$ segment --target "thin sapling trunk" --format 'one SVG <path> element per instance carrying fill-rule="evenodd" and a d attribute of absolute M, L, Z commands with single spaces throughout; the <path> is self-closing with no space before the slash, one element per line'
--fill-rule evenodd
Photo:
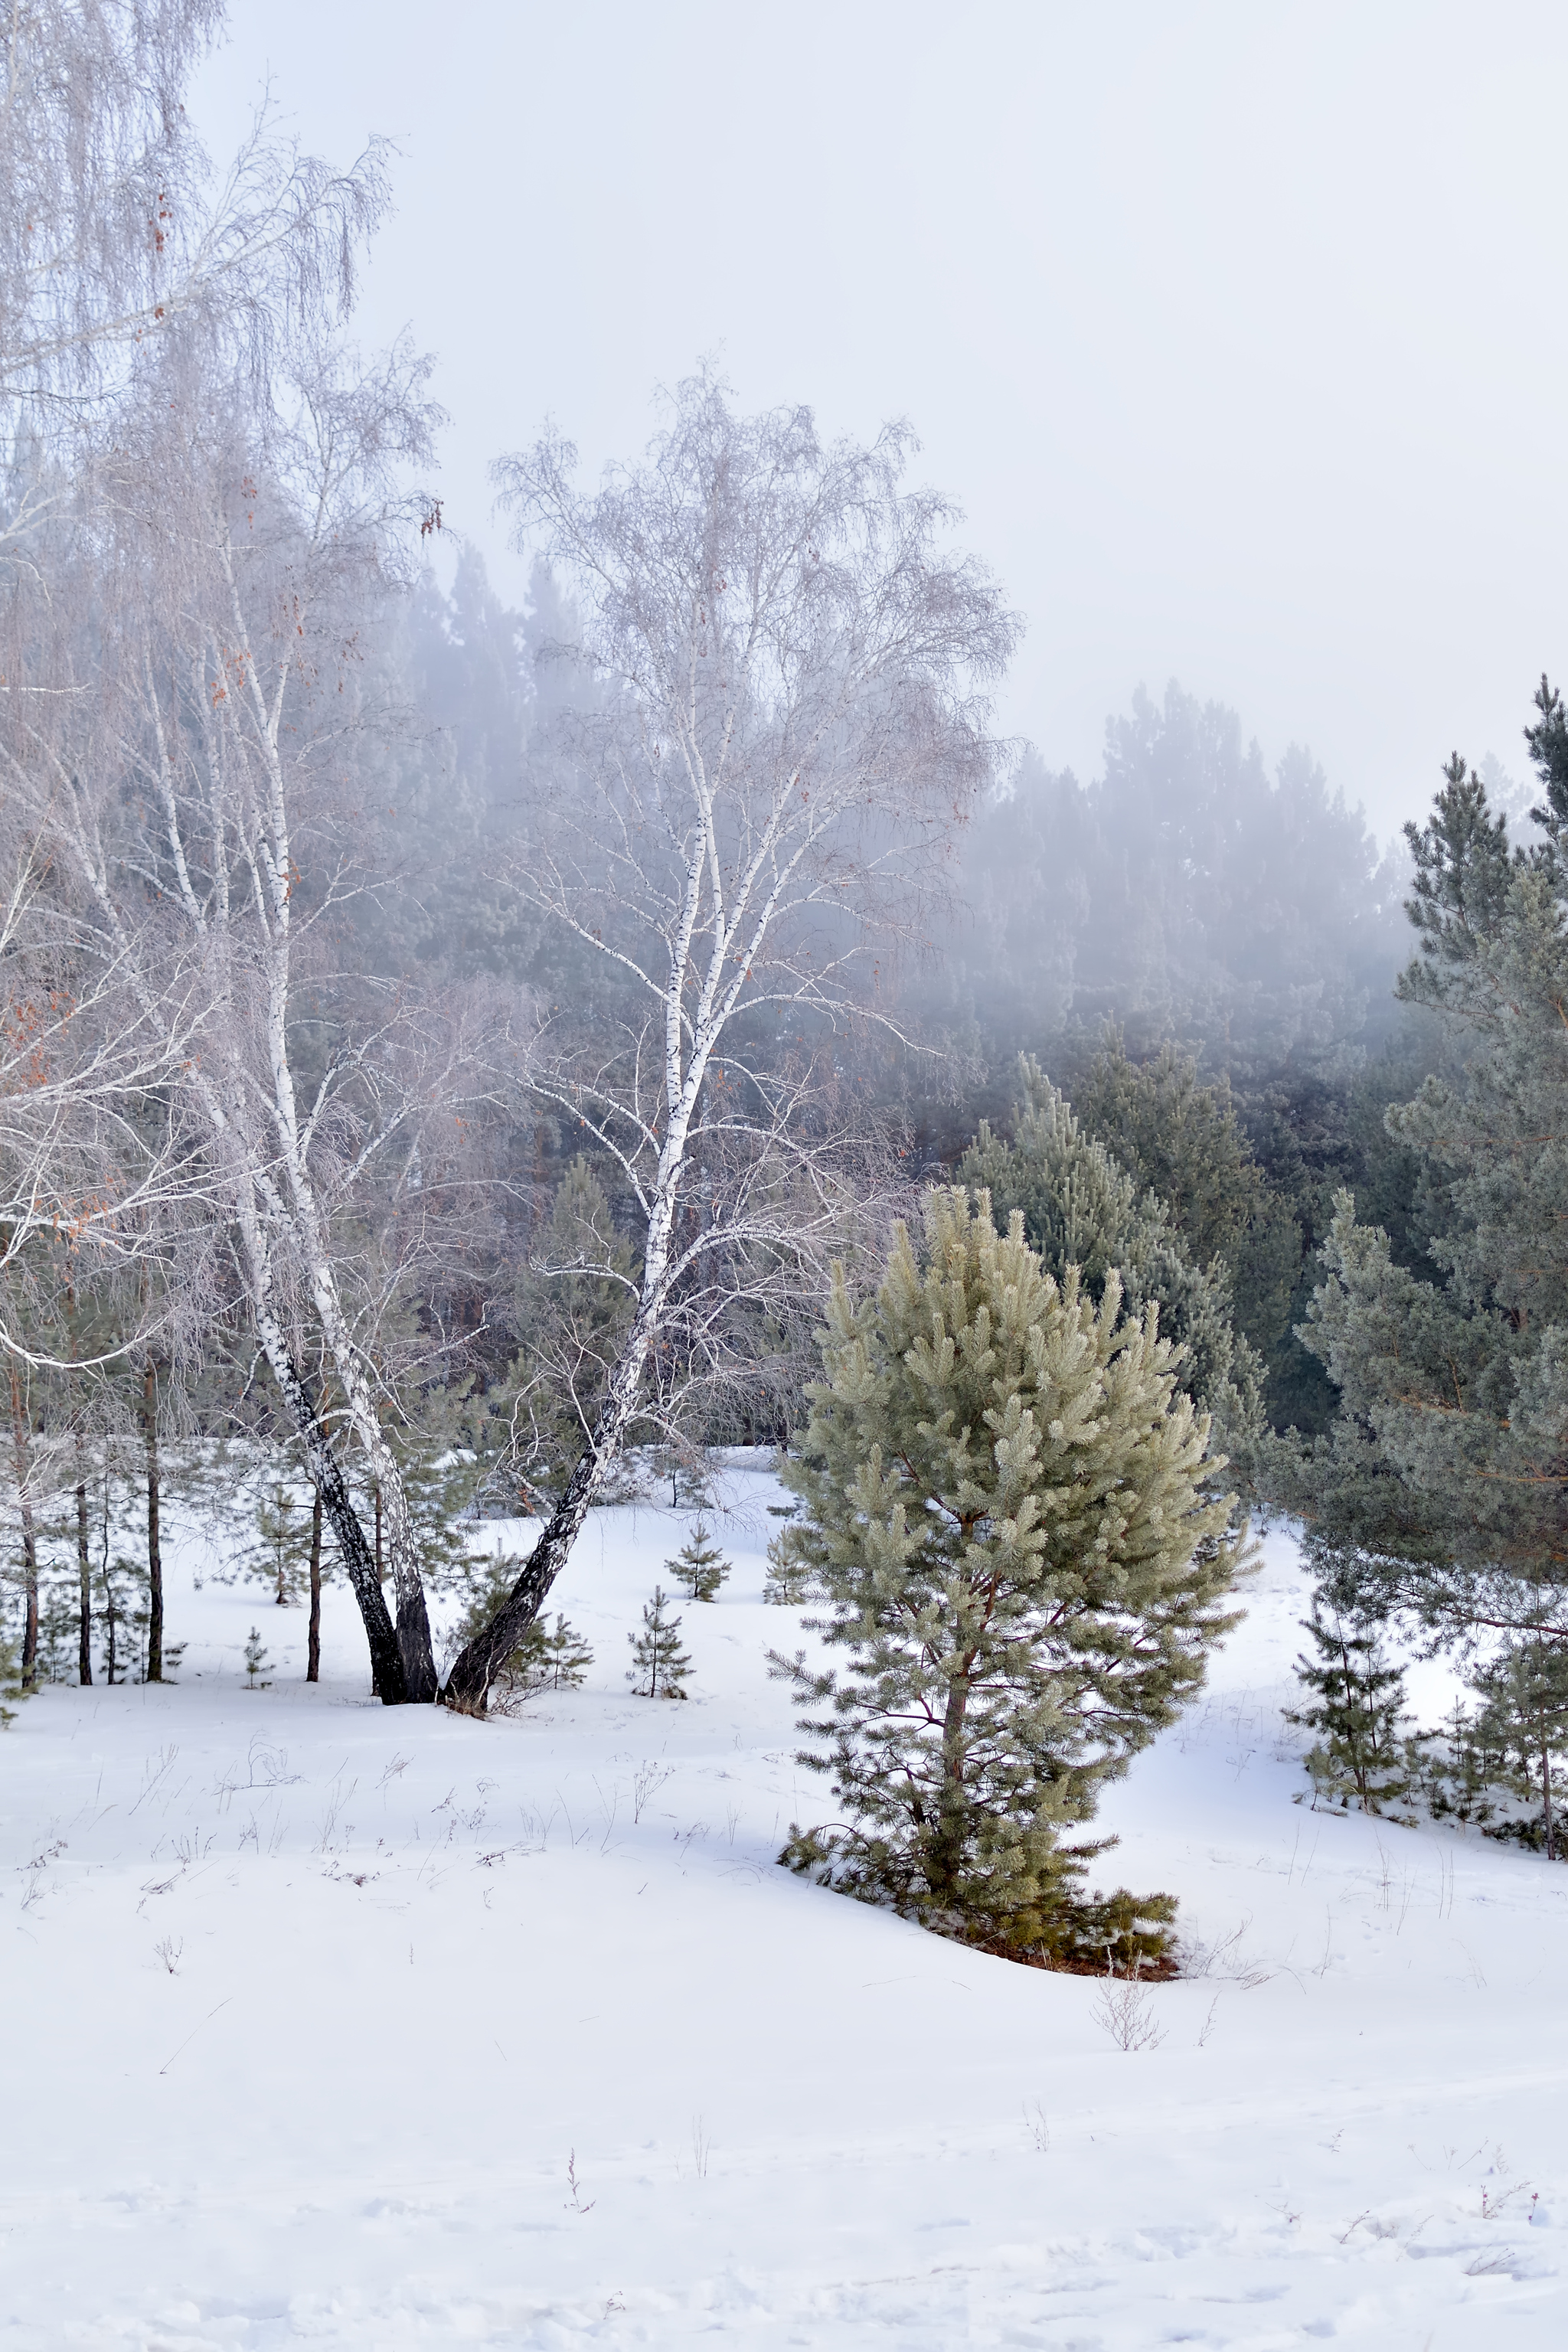
<path fill-rule="evenodd" d="M 310 1561 L 310 1613 L 308 1633 L 307 1682 L 317 1683 L 320 1679 L 320 1643 L 321 1571 L 321 1550 L 323 1515 L 320 1488 L 313 1490 Z"/>
<path fill-rule="evenodd" d="M 143 1370 L 142 1416 L 146 1460 L 147 1502 L 147 1549 L 149 1588 L 148 1650 L 145 1678 L 149 1682 L 162 1682 L 164 1609 L 161 1536 L 161 1482 L 157 1432 L 156 1370 L 150 1360 Z"/>
<path fill-rule="evenodd" d="M 81 1685 L 89 1686 L 93 1680 L 91 1658 L 91 1626 L 92 1621 L 88 1488 L 82 1459 L 85 1442 L 79 1430 L 76 1437 L 79 1475 L 75 1491 L 79 1603 L 79 1677 Z"/>
<path fill-rule="evenodd" d="M 9 1367 L 14 1448 L 22 1536 L 25 1590 L 25 1621 L 21 1674 L 24 1688 L 31 1689 L 37 1683 L 38 1638 L 38 1586 L 37 1544 L 29 1475 L 30 1466 L 29 1430 L 23 1387 L 18 1367 L 14 1357 Z"/>

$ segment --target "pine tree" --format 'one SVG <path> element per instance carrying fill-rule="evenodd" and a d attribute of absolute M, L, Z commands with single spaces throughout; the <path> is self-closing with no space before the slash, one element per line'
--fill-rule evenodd
<path fill-rule="evenodd" d="M 711 1540 L 710 1533 L 704 1520 L 699 1517 L 679 1553 L 664 1563 L 692 1601 L 711 1603 L 731 1571 L 732 1564 Z"/>
<path fill-rule="evenodd" d="M 1120 1772 L 1200 1685 L 1207 1646 L 1235 1621 L 1223 1607 L 1246 1554 L 1232 1497 L 1213 1495 L 1224 1461 L 1208 1455 L 1208 1424 L 1177 1390 L 1174 1350 L 1156 1335 L 1154 1314 L 1123 1319 L 1118 1276 L 1108 1269 L 1098 1311 L 1071 1269 L 1058 1286 L 1026 1243 L 1021 1211 L 999 1238 L 986 1200 L 952 1190 L 928 1199 L 923 1265 L 900 1226 L 878 1293 L 858 1304 L 836 1280 L 807 1431 L 783 1473 L 805 1510 L 777 1538 L 782 1554 L 809 1570 L 826 1604 L 815 1625 L 844 1664 L 823 1672 L 775 1659 L 807 1707 L 805 1765 L 830 1776 L 844 1826 L 794 1832 L 784 1859 L 818 1878 L 1002 1948 L 1062 1959 L 1083 1955 L 1089 1921 L 1072 1886 L 1097 1846 L 1079 1839 L 1104 1778 Z"/>
<path fill-rule="evenodd" d="M 0 1729 L 9 1724 L 15 1717 L 15 1708 L 7 1706 L 6 1701 L 26 1696 L 21 1681 L 16 1645 L 0 1633 Z"/>
<path fill-rule="evenodd" d="M 636 1265 L 632 1251 L 615 1227 L 607 1196 L 589 1160 L 580 1156 L 569 1163 L 515 1293 L 513 1316 L 522 1344 L 510 1373 L 510 1447 L 505 1466 L 515 1486 L 521 1486 L 527 1508 L 559 1491 L 579 1457 L 602 1401 L 610 1368 L 616 1360 L 636 1306 Z"/>
<path fill-rule="evenodd" d="M 813 1572 L 809 1562 L 785 1548 L 785 1530 L 781 1530 L 769 1542 L 766 1552 L 767 1568 L 764 1574 L 763 1601 L 770 1604 L 795 1607 L 805 1604 L 811 1597 L 813 1587 Z"/>
<path fill-rule="evenodd" d="M 281 1477 L 274 1475 L 265 1480 L 255 1508 L 255 1538 L 244 1559 L 247 1570 L 271 1584 L 275 1604 L 282 1608 L 297 1600 L 308 1570 L 310 1517 L 310 1504 Z"/>
<path fill-rule="evenodd" d="M 1484 782 L 1456 754 L 1427 825 L 1407 828 L 1416 868 L 1409 911 L 1420 950 L 1398 983 L 1402 997 L 1434 1013 L 1445 1036 L 1445 1067 L 1426 1079 L 1416 1099 L 1387 1113 L 1388 1130 L 1424 1162 L 1433 1277 L 1426 1280 L 1395 1262 L 1386 1233 L 1358 1222 L 1354 1199 L 1341 1192 L 1303 1336 L 1339 1389 L 1340 1411 L 1327 1436 L 1301 1448 L 1275 1448 L 1267 1475 L 1279 1502 L 1306 1515 L 1325 1544 L 1359 1558 L 1364 1605 L 1409 1607 L 1443 1637 L 1491 1626 L 1517 1633 L 1568 1632 L 1568 1564 L 1561 1504 L 1568 1421 L 1568 717 L 1544 680 L 1530 740 L 1545 790 L 1537 845 L 1510 851 L 1505 820 L 1490 809 Z"/>
<path fill-rule="evenodd" d="M 258 1628 L 253 1625 L 247 1642 L 244 1655 L 248 1689 L 270 1687 L 269 1680 L 257 1681 L 270 1663 L 269 1656 L 261 1641 Z"/>
<path fill-rule="evenodd" d="M 1201 1084 L 1195 1061 L 1169 1044 L 1142 1066 L 1128 1059 L 1121 1033 L 1114 1030 L 1081 1080 L 1072 1084 L 1073 1108 L 1087 1133 L 1100 1139 L 1142 1192 L 1155 1194 L 1194 1265 L 1209 1269 L 1221 1259 L 1229 1276 L 1236 1328 L 1267 1359 L 1284 1338 L 1302 1254 L 1302 1233 L 1288 1204 L 1270 1187 L 1237 1118 L 1227 1083 Z"/>
<path fill-rule="evenodd" d="M 1353 1796 L 1363 1812 L 1377 1813 L 1406 1794 L 1411 1782 L 1410 1759 L 1402 1727 L 1405 1714 L 1404 1670 L 1385 1659 L 1379 1623 L 1340 1606 L 1321 1591 L 1314 1594 L 1310 1618 L 1300 1622 L 1312 1639 L 1314 1658 L 1298 1657 L 1295 1672 L 1314 1703 L 1285 1716 L 1285 1720 L 1319 1735 L 1304 1760 L 1317 1798 L 1337 1799 L 1343 1807 Z"/>
<path fill-rule="evenodd" d="M 552 1630 L 545 1631 L 543 1618 L 536 1620 L 529 1633 L 538 1632 L 539 1637 L 534 1654 L 538 1660 L 536 1687 L 558 1690 L 582 1685 L 586 1669 L 593 1663 L 594 1654 L 563 1614 L 557 1614 Z"/>
<path fill-rule="evenodd" d="M 1539 1834 L 1548 1860 L 1555 1860 L 1563 1839 L 1556 1794 L 1563 1759 L 1568 1755 L 1568 1659 L 1561 1643 L 1528 1637 L 1509 1643 L 1474 1678 L 1473 1686 L 1481 1703 L 1474 1725 L 1474 1739 L 1481 1752 L 1494 1751 L 1500 1766 L 1495 1774 L 1515 1797 L 1539 1809 Z M 1537 1823 L 1531 1822 L 1528 1842 L 1533 1843 Z"/>
<path fill-rule="evenodd" d="M 1074 1266 L 1085 1295 L 1098 1304 L 1113 1272 L 1128 1312 L 1140 1315 L 1150 1303 L 1159 1307 L 1161 1336 L 1184 1350 L 1175 1382 L 1214 1423 L 1216 1444 L 1243 1463 L 1261 1426 L 1262 1362 L 1234 1327 L 1230 1276 L 1223 1260 L 1206 1265 L 1195 1264 L 1163 1203 L 1150 1191 L 1142 1193 L 1104 1145 L 1084 1130 L 1068 1104 L 1030 1055 L 1018 1063 L 1021 1097 L 1011 1143 L 995 1136 L 986 1122 L 959 1164 L 958 1176 L 974 1193 L 985 1190 L 999 1225 L 1016 1209 L 1023 1213 L 1025 1238 L 1058 1284 Z"/>
<path fill-rule="evenodd" d="M 681 1618 L 667 1615 L 668 1598 L 657 1584 L 652 1601 L 642 1607 L 642 1633 L 626 1636 L 634 1654 L 634 1666 L 626 1674 L 637 1696 L 667 1699 L 685 1699 L 689 1696 L 683 1686 L 690 1672 L 690 1658 L 679 1643 Z"/>

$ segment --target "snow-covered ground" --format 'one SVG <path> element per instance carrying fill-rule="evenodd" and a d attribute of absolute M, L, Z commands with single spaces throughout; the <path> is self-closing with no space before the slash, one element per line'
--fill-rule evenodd
<path fill-rule="evenodd" d="M 648 1507 L 595 1515 L 557 1597 L 598 1653 L 585 1686 L 487 1725 L 370 1704 L 351 1601 L 328 1594 L 323 1684 L 303 1685 L 304 1612 L 275 1609 L 258 1586 L 201 1585 L 201 1543 L 176 1548 L 169 1631 L 190 1641 L 177 1687 L 47 1688 L 0 1738 L 0 1931 L 5 2057 L 0 2169 L 0 2348 L 511 2346 L 926 2347 L 1280 2347 L 1330 2340 L 1405 2352 L 1541 2351 L 1568 2343 L 1568 2140 L 1563 2128 L 1568 1872 L 1473 1837 L 1313 1814 L 1280 1714 L 1304 1597 L 1293 1547 L 1279 1534 L 1202 1705 L 1143 1758 L 1104 1810 L 1121 1840 L 1104 1883 L 1173 1890 L 1209 1971 L 1146 1995 L 1160 2043 L 1124 2053 L 1103 2024 L 1104 1987 L 991 1960 L 792 1879 L 772 1859 L 792 1817 L 817 1818 L 826 1792 L 794 1765 L 790 1704 L 763 1654 L 795 1643 L 791 1613 L 761 1605 L 769 1476 L 733 1468 L 719 1528 L 737 1570 L 715 1606 L 683 1605 L 695 1696 L 683 1706 L 629 1696 L 626 1635 L 684 1525 Z M 278 1661 L 269 1690 L 247 1690 L 240 1656 L 253 1623 Z"/>

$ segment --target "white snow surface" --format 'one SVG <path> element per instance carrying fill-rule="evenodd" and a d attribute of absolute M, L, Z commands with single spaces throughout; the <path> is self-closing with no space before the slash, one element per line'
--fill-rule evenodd
<path fill-rule="evenodd" d="M 585 1686 L 486 1723 L 373 1704 L 350 1596 L 328 1591 L 322 1684 L 303 1684 L 304 1612 L 211 1580 L 208 1539 L 189 1532 L 171 1546 L 170 1636 L 190 1638 L 177 1685 L 45 1689 L 0 1738 L 0 1913 L 5 2063 L 0 2183 L 0 2348 L 511 2346 L 926 2347 L 1016 2346 L 1087 2352 L 1179 2344 L 1263 2351 L 1324 2341 L 1424 2352 L 1568 2344 L 1568 2153 L 1562 2123 L 1568 1872 L 1472 1836 L 1311 1812 L 1294 1736 L 1282 1727 L 1305 1592 L 1294 1544 L 1278 1531 L 1202 1700 L 1108 1796 L 1102 1884 L 1174 1891 L 1195 1974 L 1146 1993 L 1160 2044 L 1124 2053 L 1101 2023 L 1105 1986 L 983 1957 L 794 1878 L 773 1860 L 790 1822 L 829 1816 L 826 1786 L 796 1766 L 791 1701 L 764 1653 L 797 1644 L 795 1615 L 761 1603 L 772 1475 L 742 1455 L 725 1469 L 716 1525 L 736 1571 L 713 1606 L 682 1604 L 694 1696 L 680 1705 L 630 1695 L 626 1637 L 688 1519 L 647 1506 L 595 1513 L 554 1597 L 597 1652 Z M 241 1651 L 254 1623 L 277 1661 L 268 1689 L 246 1689 Z"/>

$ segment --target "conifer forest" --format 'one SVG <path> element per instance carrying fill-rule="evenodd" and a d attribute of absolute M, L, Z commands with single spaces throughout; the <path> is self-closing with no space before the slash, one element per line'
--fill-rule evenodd
<path fill-rule="evenodd" d="M 1303 302 L 1349 333 L 1338 194 L 1289 195 L 1290 140 L 1356 121 L 1350 19 L 1314 19 L 1315 49 L 1223 6 L 1179 58 L 1163 11 L 1110 29 L 1063 10 L 805 12 L 798 50 L 697 0 L 581 21 L 481 6 L 449 31 L 347 0 L 342 24 L 212 0 L 16 0 L 0 38 L 0 1935 L 8 2037 L 0 2335 L 19 2347 L 1372 2347 L 1542 2352 L 1568 2332 L 1568 2176 L 1549 2021 L 1568 1982 L 1568 634 L 1525 540 L 1475 538 L 1516 460 L 1495 373 L 1436 389 L 1455 557 L 1392 552 L 1394 507 L 1368 492 L 1324 573 L 1292 467 L 1342 524 L 1363 442 L 1317 385 L 1320 354 L 1225 362 L 1177 312 L 1254 248 L 1152 92 L 1272 89 L 1282 149 L 1252 157 Z M 1516 26 L 1462 43 L 1457 20 L 1390 9 L 1358 20 L 1396 155 L 1430 153 L 1418 84 L 1473 108 L 1482 145 L 1549 86 Z M 1070 203 L 1037 98 L 1086 170 L 1121 74 L 1191 236 Z M 1102 281 L 1152 364 L 1075 444 L 1068 420 Z M 1535 155 L 1488 184 L 1446 349 L 1478 320 Z M 1363 425 L 1419 343 L 1425 260 L 1365 348 Z M 1368 217 L 1436 255 L 1418 173 L 1365 184 Z M 1237 387 L 1254 364 L 1321 436 L 1255 436 Z M 1226 554 L 1251 499 L 1299 517 L 1294 553 Z M 1029 282 L 1068 325 L 1004 389 Z M 1175 554 L 1150 467 L 1209 501 Z M 1225 380 L 1213 441 L 1163 442 Z M 1384 610 L 1418 572 L 1434 639 Z"/>

